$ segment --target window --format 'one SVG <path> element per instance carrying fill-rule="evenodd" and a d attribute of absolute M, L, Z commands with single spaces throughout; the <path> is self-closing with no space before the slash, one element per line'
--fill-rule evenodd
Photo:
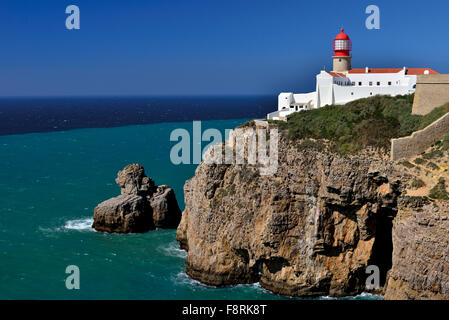
<path fill-rule="evenodd" d="M 391 86 L 392 84 L 391 80 L 390 82 L 389 80 L 388 85 Z"/>
<path fill-rule="evenodd" d="M 373 84 L 373 82 L 369 82 L 369 86 L 372 86 Z"/>
<path fill-rule="evenodd" d="M 355 86 L 355 82 L 351 82 L 351 85 L 354 86 Z"/>
<path fill-rule="evenodd" d="M 370 95 L 372 95 L 372 92 L 370 92 Z"/>
<path fill-rule="evenodd" d="M 380 86 L 380 82 L 377 82 L 377 86 Z"/>
<path fill-rule="evenodd" d="M 351 95 L 354 95 L 354 92 L 351 92 Z"/>
<path fill-rule="evenodd" d="M 359 86 L 362 86 L 362 82 L 359 82 Z"/>

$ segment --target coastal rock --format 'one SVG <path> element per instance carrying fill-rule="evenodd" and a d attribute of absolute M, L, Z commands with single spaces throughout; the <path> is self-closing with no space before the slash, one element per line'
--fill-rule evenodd
<path fill-rule="evenodd" d="M 388 160 L 370 155 L 344 156 L 312 148 L 302 149 L 281 134 L 279 142 L 279 164 L 277 172 L 273 175 L 261 176 L 256 165 L 210 165 L 203 163 L 199 165 L 193 178 L 187 181 L 184 188 L 186 207 L 177 231 L 177 239 L 188 252 L 186 260 L 186 272 L 193 278 L 209 285 L 228 285 L 257 282 L 263 287 L 276 293 L 294 296 L 342 296 L 358 294 L 366 290 L 365 284 L 367 266 L 374 264 L 380 267 L 382 286 L 391 267 L 391 231 L 392 221 L 396 213 L 400 184 L 394 174 L 394 167 Z"/>
<path fill-rule="evenodd" d="M 121 188 L 121 194 L 136 195 L 146 196 L 151 194 L 155 186 L 154 181 L 150 178 L 148 178 L 145 174 L 144 168 L 138 164 L 130 164 L 118 173 L 116 180 L 117 185 Z"/>
<path fill-rule="evenodd" d="M 139 233 L 146 232 L 154 228 L 154 225 L 152 217 L 152 211 L 147 200 L 143 197 L 136 195 L 120 195 L 120 196 L 107 200 L 101 203 L 95 208 L 93 228 L 99 231 L 113 233 Z"/>
<path fill-rule="evenodd" d="M 150 198 L 150 204 L 152 208 L 153 212 L 153 221 L 156 228 L 176 228 L 179 224 L 182 214 L 177 202 L 174 191 L 172 188 L 166 185 L 159 185 L 156 189 Z"/>
<path fill-rule="evenodd" d="M 102 202 L 94 209 L 94 222 L 92 227 L 98 231 L 114 233 L 140 233 L 159 228 L 176 228 L 181 218 L 181 213 L 173 189 L 165 185 L 156 186 L 153 180 L 145 175 L 144 168 L 137 164 L 132 164 L 119 171 L 116 182 L 121 189 L 121 195 Z"/>
<path fill-rule="evenodd" d="M 393 226 L 393 242 L 394 246 L 392 259 L 393 265 L 389 275 L 388 283 L 385 294 L 385 299 L 391 300 L 416 299 L 449 299 L 449 202 L 433 202 L 420 198 L 411 200 L 400 201 L 398 214 Z"/>

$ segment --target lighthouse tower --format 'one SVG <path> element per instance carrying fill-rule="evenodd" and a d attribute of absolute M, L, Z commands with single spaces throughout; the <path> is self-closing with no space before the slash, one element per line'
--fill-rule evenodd
<path fill-rule="evenodd" d="M 343 27 L 340 32 L 333 41 L 333 49 L 334 53 L 333 57 L 333 72 L 348 72 L 351 68 L 351 57 L 350 52 L 352 49 L 352 42 L 348 35 L 344 33 Z"/>

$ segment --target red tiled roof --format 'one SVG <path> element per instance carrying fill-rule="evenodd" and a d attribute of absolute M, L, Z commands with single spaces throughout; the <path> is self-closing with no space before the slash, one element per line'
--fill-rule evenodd
<path fill-rule="evenodd" d="M 424 74 L 425 71 L 428 70 L 430 75 L 431 74 L 439 74 L 439 72 L 437 72 L 429 68 L 406 68 L 406 74 L 409 75 L 417 75 Z M 369 68 L 367 73 L 397 73 L 403 70 L 403 68 Z M 361 73 L 365 74 L 366 72 L 365 68 L 360 68 L 356 69 L 353 69 L 349 70 L 349 73 L 356 74 L 361 74 Z"/>
<path fill-rule="evenodd" d="M 424 73 L 427 69 L 429 72 L 429 74 L 439 74 L 439 72 L 433 70 L 428 68 L 413 68 L 409 69 L 406 69 L 406 74 L 411 75 L 425 74 Z"/>
<path fill-rule="evenodd" d="M 336 77 L 346 77 L 345 74 L 333 72 L 328 72 L 331 76 Z"/>

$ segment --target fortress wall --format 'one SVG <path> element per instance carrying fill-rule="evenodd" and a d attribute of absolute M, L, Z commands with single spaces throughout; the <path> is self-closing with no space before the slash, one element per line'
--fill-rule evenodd
<path fill-rule="evenodd" d="M 449 112 L 425 128 L 415 132 L 410 136 L 391 140 L 391 160 L 395 161 L 402 159 L 408 159 L 421 153 L 428 149 L 431 145 L 440 140 L 442 140 L 445 135 L 449 133 Z"/>
<path fill-rule="evenodd" d="M 412 111 L 412 114 L 423 115 L 430 113 L 433 109 L 449 102 L 449 74 L 436 74 L 432 75 L 418 75 L 415 94 Z"/>

